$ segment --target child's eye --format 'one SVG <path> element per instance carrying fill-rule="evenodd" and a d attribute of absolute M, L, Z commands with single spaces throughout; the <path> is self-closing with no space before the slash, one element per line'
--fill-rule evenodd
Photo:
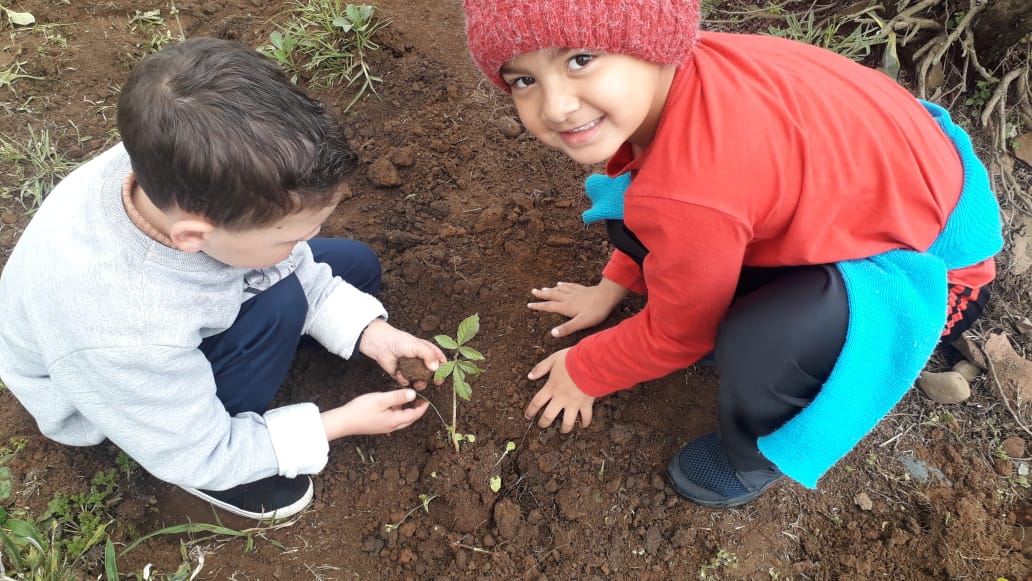
<path fill-rule="evenodd" d="M 534 84 L 534 78 L 527 76 L 522 76 L 520 77 L 516 77 L 509 80 L 508 83 L 511 88 L 518 89 L 525 88 L 533 84 Z"/>
<path fill-rule="evenodd" d="M 594 55 L 582 53 L 573 56 L 569 60 L 569 68 L 572 70 L 578 70 L 583 68 L 589 64 L 594 59 Z"/>

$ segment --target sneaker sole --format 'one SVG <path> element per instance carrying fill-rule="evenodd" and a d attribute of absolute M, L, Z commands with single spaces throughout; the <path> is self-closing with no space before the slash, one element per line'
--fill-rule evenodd
<path fill-rule="evenodd" d="M 677 493 L 684 498 L 702 506 L 710 508 L 732 508 L 745 504 L 754 500 L 776 484 L 784 480 L 783 476 L 774 480 L 755 491 L 737 497 L 717 499 L 699 498 L 703 495 L 716 495 L 713 492 L 698 486 L 691 482 L 681 473 L 678 461 L 678 456 L 676 453 L 669 463 L 667 472 L 670 482 Z"/>
<path fill-rule="evenodd" d="M 254 512 L 245 510 L 210 496 L 201 490 L 183 487 L 185 491 L 229 513 L 255 520 L 278 520 L 288 518 L 301 512 L 310 504 L 314 496 L 314 487 L 310 478 L 308 487 L 304 495 L 292 504 L 270 512 Z"/>

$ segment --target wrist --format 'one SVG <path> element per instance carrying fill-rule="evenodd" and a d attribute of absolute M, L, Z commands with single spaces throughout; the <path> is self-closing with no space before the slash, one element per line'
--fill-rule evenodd
<path fill-rule="evenodd" d="M 325 433 L 328 441 L 332 441 L 344 437 L 352 435 L 349 429 L 350 423 L 347 417 L 347 413 L 344 406 L 340 406 L 320 413 L 320 415 Z"/>

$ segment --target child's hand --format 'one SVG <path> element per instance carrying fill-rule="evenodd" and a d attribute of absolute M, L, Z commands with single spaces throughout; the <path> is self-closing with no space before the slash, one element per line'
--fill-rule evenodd
<path fill-rule="evenodd" d="M 544 386 L 538 391 L 525 410 L 525 417 L 530 420 L 544 407 L 538 422 L 539 427 L 546 428 L 563 412 L 561 432 L 566 434 L 572 430 L 579 414 L 583 428 L 591 423 L 594 398 L 583 393 L 570 378 L 565 368 L 565 359 L 569 348 L 558 351 L 536 365 L 529 374 L 530 380 L 538 379 L 548 374 L 549 378 Z"/>
<path fill-rule="evenodd" d="M 333 440 L 344 436 L 384 434 L 408 427 L 422 416 L 428 410 L 429 402 L 424 399 L 412 407 L 403 407 L 416 399 L 416 392 L 411 389 L 400 389 L 392 391 L 367 393 L 356 397 L 345 405 L 323 412 L 321 416 L 328 439 Z"/>
<path fill-rule="evenodd" d="M 574 283 L 558 282 L 554 288 L 531 289 L 532 294 L 543 302 L 529 303 L 528 307 L 533 310 L 556 313 L 569 317 L 570 320 L 552 329 L 550 333 L 554 337 L 563 337 L 580 330 L 592 327 L 604 321 L 616 306 L 627 294 L 627 289 L 608 279 L 603 278 L 599 285 L 589 287 Z"/>
<path fill-rule="evenodd" d="M 419 358 L 430 371 L 436 371 L 442 363 L 446 362 L 447 358 L 439 348 L 429 341 L 415 337 L 408 333 L 395 328 L 382 319 L 376 319 L 369 324 L 364 331 L 358 347 L 359 351 L 377 362 L 381 368 L 394 378 L 400 386 L 409 386 L 409 381 L 398 367 L 398 359 L 404 357 Z M 423 381 L 416 381 L 413 386 L 417 389 L 423 389 L 427 384 Z"/>

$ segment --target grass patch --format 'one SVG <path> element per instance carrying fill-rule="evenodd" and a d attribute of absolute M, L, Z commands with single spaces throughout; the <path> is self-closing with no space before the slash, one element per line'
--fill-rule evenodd
<path fill-rule="evenodd" d="M 283 13 L 289 17 L 285 23 L 276 24 L 276 30 L 270 34 L 270 43 L 258 48 L 260 52 L 277 61 L 291 76 L 294 82 L 305 76 L 313 86 L 326 88 L 344 84 L 347 88 L 355 87 L 355 94 L 345 108 L 346 112 L 367 92 L 375 92 L 375 84 L 383 81 L 372 72 L 367 61 L 368 53 L 380 48 L 372 39 L 378 31 L 389 24 L 389 20 L 376 17 L 376 7 L 371 5 L 344 4 L 339 0 L 295 0 L 294 7 Z"/>
<path fill-rule="evenodd" d="M 17 199 L 28 214 L 34 213 L 46 196 L 78 163 L 68 159 L 54 147 L 49 131 L 45 129 L 37 130 L 28 125 L 28 138 L 22 143 L 0 135 L 0 162 L 4 167 L 4 172 L 15 185 L 0 187 L 0 199 Z"/>
<path fill-rule="evenodd" d="M 870 56 L 876 46 L 887 44 L 888 38 L 877 21 L 869 16 L 867 11 L 844 17 L 832 17 L 820 20 L 816 19 L 814 12 L 810 11 L 801 17 L 791 12 L 785 12 L 782 24 L 769 26 L 768 35 L 790 39 L 825 48 L 856 61 L 861 61 Z"/>

